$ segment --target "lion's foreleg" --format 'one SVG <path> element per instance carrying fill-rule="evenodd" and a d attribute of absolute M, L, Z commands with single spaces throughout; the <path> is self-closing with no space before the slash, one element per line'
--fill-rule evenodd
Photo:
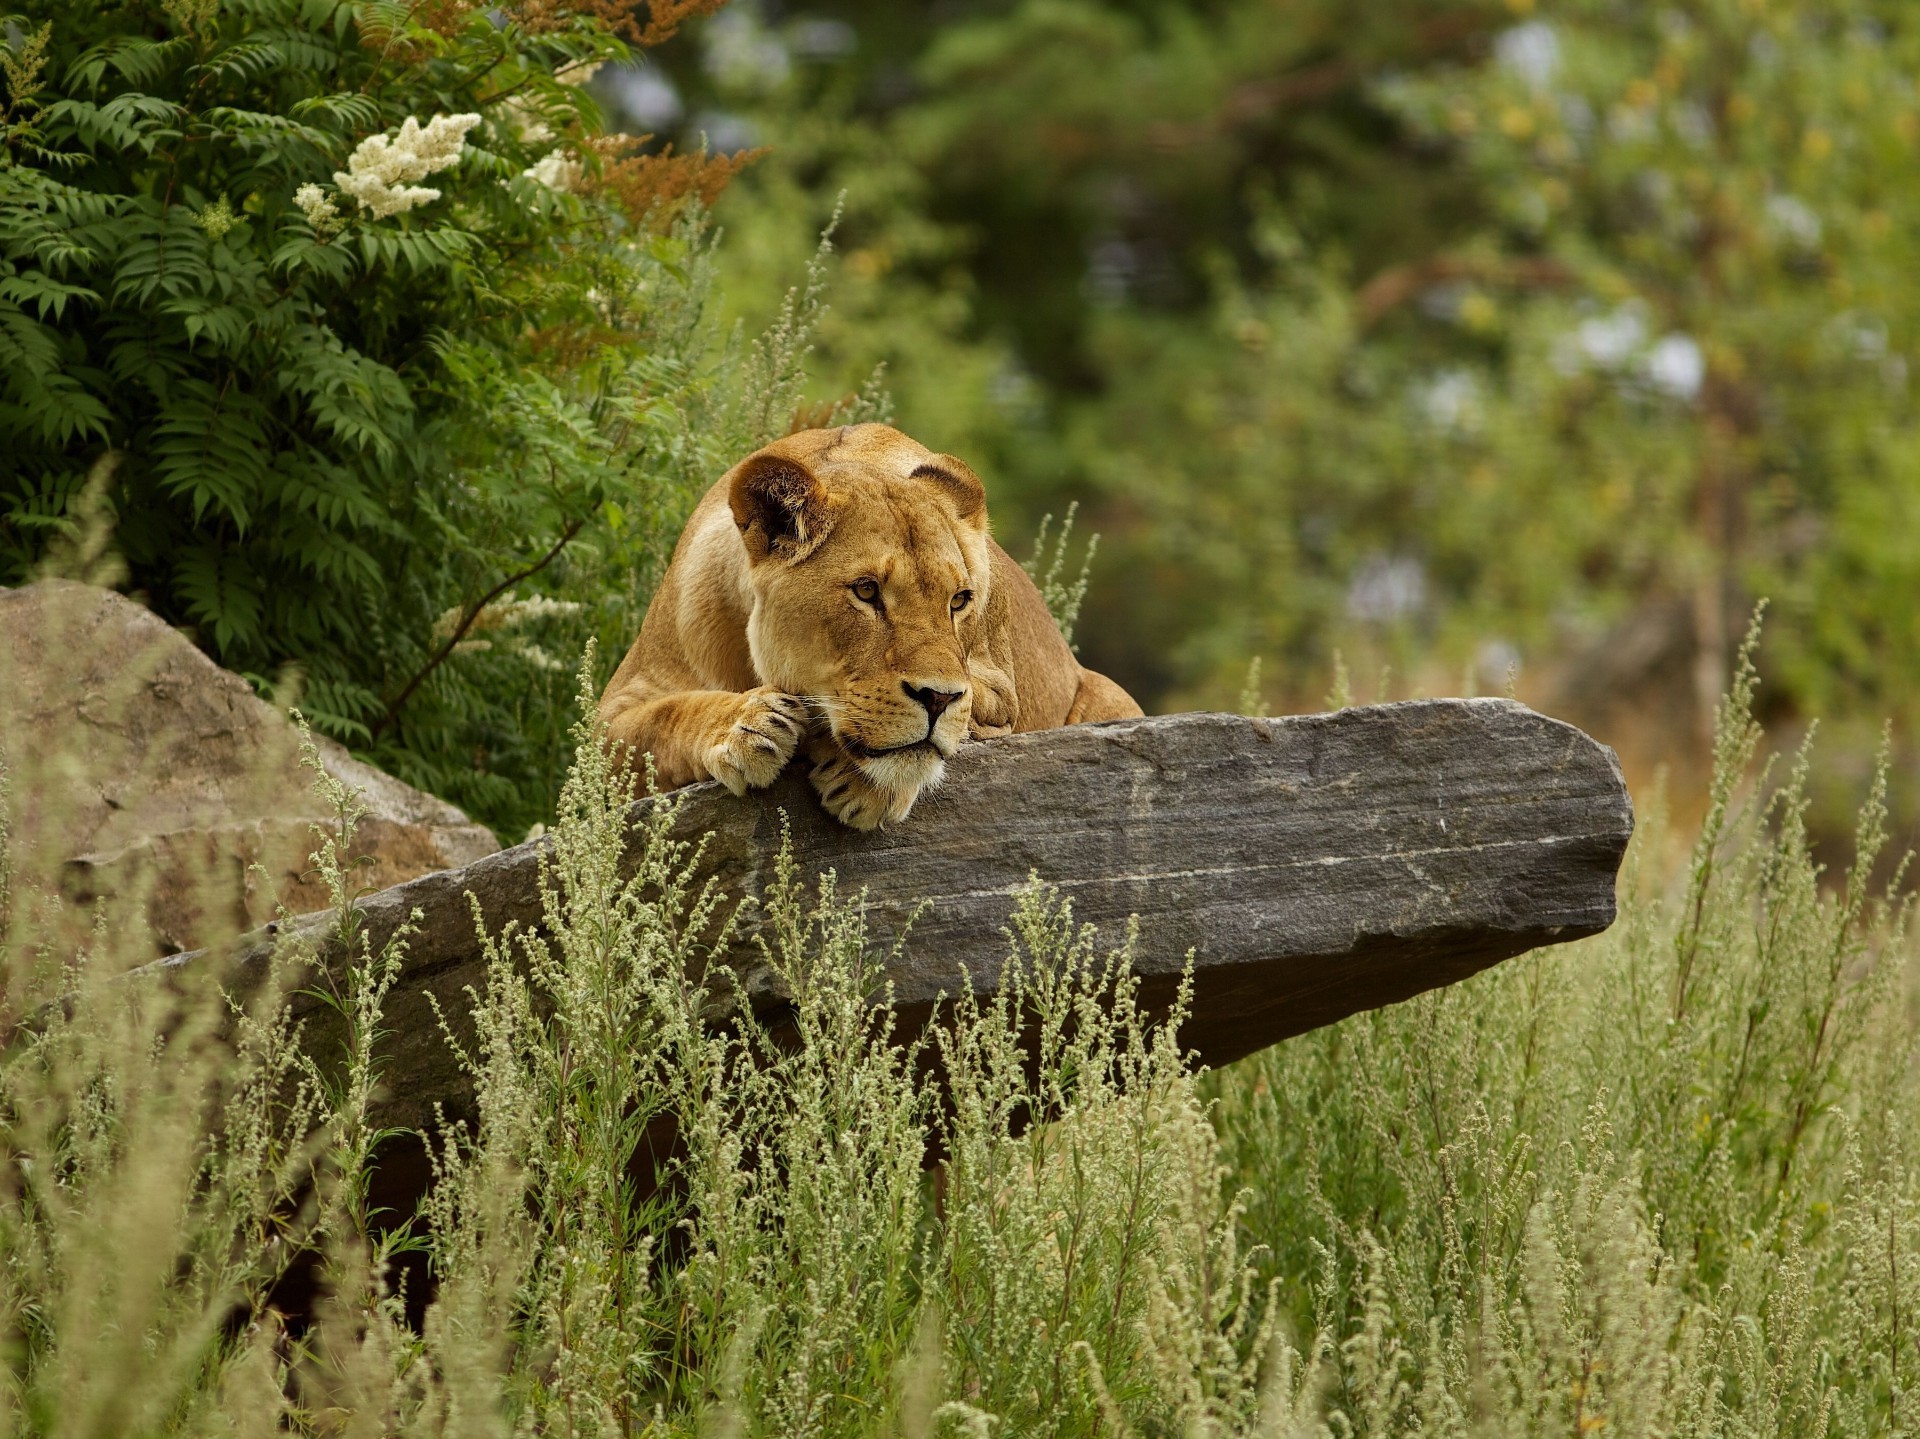
<path fill-rule="evenodd" d="M 644 755 L 652 755 L 658 785 L 667 790 L 713 777 L 737 795 L 773 783 L 809 727 L 804 700 L 767 686 L 747 691 L 686 691 L 652 699 L 626 700 L 611 695 L 600 709 L 608 738 L 637 771 Z"/>
<path fill-rule="evenodd" d="M 809 739 L 805 752 L 809 767 L 809 779 L 828 815 L 854 829 L 868 831 L 906 818 L 921 791 L 922 785 L 888 786 L 874 781 L 832 736 L 817 735 Z"/>
<path fill-rule="evenodd" d="M 1011 733 L 1017 712 L 1016 686 L 1010 673 L 983 657 L 977 655 L 969 658 L 968 665 L 972 690 L 969 729 L 970 736 L 975 739 L 988 738 Z"/>

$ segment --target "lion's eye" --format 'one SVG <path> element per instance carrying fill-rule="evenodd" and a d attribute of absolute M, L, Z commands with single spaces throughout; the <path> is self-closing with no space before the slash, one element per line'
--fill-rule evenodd
<path fill-rule="evenodd" d="M 963 609 L 972 602 L 973 596 L 972 591 L 963 589 L 955 593 L 951 601 L 951 610 L 957 612 Z"/>
<path fill-rule="evenodd" d="M 880 596 L 880 590 L 877 582 L 870 578 L 863 578 L 853 583 L 851 587 L 855 596 L 863 602 L 869 604 L 877 604 Z"/>

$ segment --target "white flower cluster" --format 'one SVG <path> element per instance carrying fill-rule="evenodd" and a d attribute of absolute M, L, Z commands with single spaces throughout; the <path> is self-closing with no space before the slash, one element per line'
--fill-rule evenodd
<path fill-rule="evenodd" d="M 509 591 L 467 622 L 468 633 L 476 635 L 486 631 L 512 628 L 550 618 L 574 615 L 584 608 L 581 602 L 559 600 L 539 594 L 520 600 L 513 591 Z M 435 621 L 432 632 L 435 639 L 444 641 L 467 617 L 465 607 L 455 606 L 444 611 Z M 456 649 L 489 648 L 492 642 L 481 640 L 465 640 Z"/>
<path fill-rule="evenodd" d="M 209 238 L 218 242 L 238 224 L 238 218 L 233 213 L 225 196 L 221 196 L 197 215 L 196 219 Z"/>
<path fill-rule="evenodd" d="M 522 172 L 524 177 L 538 182 L 549 189 L 562 193 L 570 191 L 577 185 L 583 174 L 583 167 L 580 159 L 561 149 L 556 149 L 546 155 L 533 166 Z"/>
<path fill-rule="evenodd" d="M 539 111 L 522 96 L 515 96 L 506 100 L 500 107 L 500 113 L 515 134 L 523 141 L 529 144 L 536 144 L 552 139 L 555 133 L 541 115 Z"/>
<path fill-rule="evenodd" d="M 395 136 L 377 135 L 366 138 L 350 157 L 348 171 L 334 173 L 335 184 L 378 219 L 398 214 L 439 198 L 441 191 L 415 184 L 430 174 L 450 167 L 460 158 L 466 134 L 481 122 L 478 114 L 435 116 L 425 127 L 409 116 Z"/>
<path fill-rule="evenodd" d="M 326 195 L 321 186 L 315 183 L 306 183 L 297 189 L 294 196 L 294 204 L 303 214 L 311 227 L 316 233 L 325 234 L 338 227 L 338 209 Z"/>
<path fill-rule="evenodd" d="M 576 614 L 584 608 L 581 602 L 558 600 L 548 596 L 536 594 L 524 600 L 516 599 L 510 591 L 496 607 L 503 612 L 501 618 L 503 623 L 514 624 Z"/>

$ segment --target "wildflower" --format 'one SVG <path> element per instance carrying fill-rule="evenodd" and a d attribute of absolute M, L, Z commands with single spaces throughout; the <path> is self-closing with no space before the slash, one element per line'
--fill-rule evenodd
<path fill-rule="evenodd" d="M 523 642 L 514 647 L 518 654 L 536 669 L 552 673 L 563 672 L 571 667 L 534 642 Z"/>
<path fill-rule="evenodd" d="M 335 184 L 378 219 L 404 212 L 440 197 L 441 191 L 413 183 L 457 163 L 464 146 L 464 137 L 482 118 L 476 114 L 436 116 L 424 127 L 410 116 L 394 137 L 374 135 L 361 142 L 349 159 L 349 170 L 334 174 Z"/>
<path fill-rule="evenodd" d="M 476 634 L 490 630 L 515 627 L 520 624 L 576 614 L 584 608 L 580 602 L 561 600 L 537 594 L 524 599 L 517 598 L 515 592 L 509 591 L 470 619 L 464 607 L 458 606 L 447 609 L 435 621 L 432 632 L 435 640 L 444 640 L 465 622 L 468 630 Z"/>
<path fill-rule="evenodd" d="M 182 33 L 196 35 L 205 31 L 218 14 L 218 0 L 163 0 L 162 10 Z"/>
<path fill-rule="evenodd" d="M 500 113 L 516 136 L 529 145 L 540 143 L 554 138 L 554 132 L 534 105 L 523 96 L 514 96 L 505 101 L 501 107 Z"/>
<path fill-rule="evenodd" d="M 307 183 L 297 189 L 293 198 L 295 206 L 303 213 L 311 228 L 317 233 L 325 234 L 337 228 L 340 222 L 338 209 L 327 197 L 321 186 L 315 183 Z"/>
<path fill-rule="evenodd" d="M 576 614 L 585 607 L 579 602 L 554 599 L 549 596 L 536 594 L 524 600 L 516 599 L 509 595 L 503 609 L 507 612 L 504 617 L 510 624 Z"/>
<path fill-rule="evenodd" d="M 584 170 L 580 160 L 563 150 L 556 149 L 545 156 L 533 166 L 523 171 L 523 177 L 536 181 L 554 191 L 564 193 L 572 190 L 578 183 Z"/>
<path fill-rule="evenodd" d="M 221 196 L 198 213 L 195 219 L 211 240 L 218 242 L 237 224 L 237 218 L 232 211 L 225 196 Z"/>

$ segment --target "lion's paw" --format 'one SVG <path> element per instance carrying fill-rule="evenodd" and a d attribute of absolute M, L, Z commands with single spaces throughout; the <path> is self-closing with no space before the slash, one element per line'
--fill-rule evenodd
<path fill-rule="evenodd" d="M 732 724 L 707 751 L 704 758 L 708 772 L 736 795 L 771 784 L 788 762 L 807 730 L 808 718 L 804 699 L 767 686 L 743 693 L 740 708 Z"/>
<path fill-rule="evenodd" d="M 812 762 L 810 778 L 825 811 L 836 820 L 854 829 L 868 831 L 905 818 L 912 808 L 917 792 L 882 787 L 870 780 L 838 745 L 823 744 L 810 751 Z"/>

